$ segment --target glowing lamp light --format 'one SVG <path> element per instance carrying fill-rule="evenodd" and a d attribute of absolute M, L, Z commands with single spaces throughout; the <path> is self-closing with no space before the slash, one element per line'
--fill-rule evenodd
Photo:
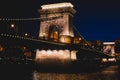
<path fill-rule="evenodd" d="M 59 50 L 59 55 L 63 55 L 64 53 L 64 51 L 63 50 Z"/>
<path fill-rule="evenodd" d="M 43 5 L 41 6 L 43 10 L 44 9 L 51 9 L 56 8 L 69 7 L 73 7 L 73 5 L 72 4 L 68 2 L 63 2 L 65 3 L 57 3 L 53 4 Z"/>
<path fill-rule="evenodd" d="M 57 30 L 55 33 L 56 34 L 58 34 Z"/>
<path fill-rule="evenodd" d="M 14 24 L 11 24 L 11 27 L 14 28 L 15 27 Z"/>
<path fill-rule="evenodd" d="M 114 58 L 109 58 L 108 61 L 112 62 L 116 62 L 116 59 Z"/>
<path fill-rule="evenodd" d="M 84 45 L 87 46 L 87 44 Z"/>
<path fill-rule="evenodd" d="M 107 45 L 114 45 L 116 43 L 114 42 L 105 42 L 102 44 Z"/>
<path fill-rule="evenodd" d="M 58 59 L 62 60 L 66 59 L 70 59 L 70 51 L 68 50 L 36 50 L 36 60 L 49 59 Z"/>
<path fill-rule="evenodd" d="M 25 36 L 28 36 L 28 33 L 25 33 Z"/>
<path fill-rule="evenodd" d="M 79 40 L 82 40 L 80 37 Z"/>
<path fill-rule="evenodd" d="M 76 52 L 78 51 L 71 51 L 71 59 L 73 60 L 77 60 Z"/>
<path fill-rule="evenodd" d="M 51 50 L 47 50 L 47 54 L 50 55 L 52 54 L 52 51 Z"/>
<path fill-rule="evenodd" d="M 46 35 L 46 33 L 44 31 L 41 35 L 41 37 L 45 37 Z"/>
<path fill-rule="evenodd" d="M 3 50 L 3 47 L 0 47 L 0 52 L 4 51 Z"/>
<path fill-rule="evenodd" d="M 108 62 L 108 61 L 105 57 L 104 59 L 103 57 L 102 62 Z"/>

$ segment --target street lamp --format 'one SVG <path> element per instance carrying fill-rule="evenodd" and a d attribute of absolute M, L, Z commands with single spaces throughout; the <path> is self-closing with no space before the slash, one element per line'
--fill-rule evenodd
<path fill-rule="evenodd" d="M 0 52 L 2 52 L 4 48 L 0 45 Z"/>
<path fill-rule="evenodd" d="M 11 24 L 11 28 L 14 28 L 16 26 L 13 24 Z"/>
<path fill-rule="evenodd" d="M 25 33 L 25 36 L 28 36 L 28 33 Z"/>

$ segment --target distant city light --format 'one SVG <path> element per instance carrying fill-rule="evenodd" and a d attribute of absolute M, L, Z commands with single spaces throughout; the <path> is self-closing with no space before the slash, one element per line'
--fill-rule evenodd
<path fill-rule="evenodd" d="M 79 38 L 79 40 L 82 40 L 82 38 Z"/>
<path fill-rule="evenodd" d="M 28 33 L 25 33 L 25 36 L 28 36 Z"/>
<path fill-rule="evenodd" d="M 55 33 L 56 34 L 58 34 L 57 30 Z"/>
<path fill-rule="evenodd" d="M 0 45 L 0 52 L 4 51 L 3 50 L 3 47 Z"/>
<path fill-rule="evenodd" d="M 115 42 L 105 42 L 103 44 L 105 45 L 110 44 L 108 45 L 115 44 Z"/>
<path fill-rule="evenodd" d="M 114 58 L 109 58 L 108 61 L 112 62 L 116 62 L 116 59 Z"/>

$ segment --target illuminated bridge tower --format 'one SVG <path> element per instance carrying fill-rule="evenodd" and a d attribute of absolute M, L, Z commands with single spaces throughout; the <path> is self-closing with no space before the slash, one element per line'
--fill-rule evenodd
<path fill-rule="evenodd" d="M 72 39 L 74 36 L 73 27 L 73 23 L 72 18 L 73 20 L 73 14 L 76 12 L 74 8 L 73 10 L 73 6 L 72 4 L 67 2 L 62 2 L 64 3 L 59 3 L 44 5 L 42 5 L 40 10 L 39 11 L 41 15 L 40 14 L 41 19 L 40 26 L 40 30 L 39 37 L 44 38 L 42 39 L 50 40 L 58 42 L 67 43 L 71 43 Z M 55 66 L 57 64 L 55 64 L 58 60 L 58 63 L 62 64 L 65 60 L 65 62 L 68 61 L 68 63 L 71 59 L 74 60 L 76 59 L 76 51 L 72 50 L 64 49 L 48 49 L 50 48 L 46 49 L 41 48 L 36 50 L 36 63 L 37 61 L 40 65 L 41 62 L 41 65 L 44 61 L 46 63 L 53 62 Z"/>
<path fill-rule="evenodd" d="M 115 55 L 115 42 L 105 42 L 103 43 L 104 47 L 103 52 L 106 54 L 113 56 Z"/>
<path fill-rule="evenodd" d="M 42 5 L 41 8 L 43 8 L 39 10 L 41 19 L 40 26 L 40 31 L 39 36 L 44 38 L 47 39 L 55 41 L 59 41 L 65 43 L 71 43 L 71 38 L 74 37 L 73 26 L 73 15 L 76 11 L 77 10 L 73 9 L 73 5 L 72 4 L 67 2 L 62 2 L 64 3 L 58 3 L 52 4 Z"/>

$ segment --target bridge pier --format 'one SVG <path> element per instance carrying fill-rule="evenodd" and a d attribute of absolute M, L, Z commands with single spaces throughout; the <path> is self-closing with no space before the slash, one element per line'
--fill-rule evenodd
<path fill-rule="evenodd" d="M 75 50 L 67 50 L 69 49 L 61 50 L 63 49 L 59 50 L 54 50 L 56 49 L 52 50 L 49 49 L 47 50 L 40 49 L 42 50 L 37 49 L 36 51 L 36 55 L 35 60 L 37 61 L 38 60 L 50 58 L 48 59 L 55 59 L 68 60 L 77 60 L 77 56 L 76 55 L 77 51 Z"/>
<path fill-rule="evenodd" d="M 43 68 L 50 69 L 63 69 L 64 68 L 65 69 L 71 66 L 71 62 L 72 60 L 76 60 L 76 51 L 71 51 L 66 49 L 64 50 L 60 49 L 62 50 L 54 50 L 56 49 L 52 50 L 48 49 L 49 50 L 44 50 L 40 49 L 42 50 L 37 49 L 36 51 L 36 55 L 35 59 L 36 65 L 40 65 L 39 68 L 39 69 Z"/>

